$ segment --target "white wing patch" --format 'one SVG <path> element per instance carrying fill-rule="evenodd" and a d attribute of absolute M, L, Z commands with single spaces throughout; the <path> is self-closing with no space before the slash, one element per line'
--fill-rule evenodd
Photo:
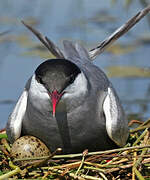
<path fill-rule="evenodd" d="M 106 119 L 106 129 L 108 134 L 110 138 L 114 141 L 113 134 L 113 128 L 116 127 L 118 118 L 118 114 L 116 100 L 114 95 L 111 89 L 109 87 L 108 90 L 108 95 L 106 97 L 104 101 L 103 108 Z"/>
<path fill-rule="evenodd" d="M 126 118 L 123 110 L 118 98 L 115 94 L 113 89 L 110 86 L 108 89 L 108 93 L 105 99 L 103 104 L 103 108 L 106 120 L 106 129 L 109 136 L 118 146 L 124 146 L 127 140 L 129 133 L 128 126 L 128 122 Z"/>
<path fill-rule="evenodd" d="M 22 125 L 22 121 L 26 110 L 27 101 L 28 93 L 26 90 L 24 90 L 17 103 L 12 113 L 9 118 L 10 123 L 11 135 L 9 136 L 14 136 L 10 138 L 14 140 L 20 137 Z"/>

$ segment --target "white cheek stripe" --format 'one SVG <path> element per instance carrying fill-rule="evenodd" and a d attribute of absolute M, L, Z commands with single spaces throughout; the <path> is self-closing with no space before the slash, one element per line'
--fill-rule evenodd
<path fill-rule="evenodd" d="M 35 75 L 36 74 L 34 74 L 31 81 L 30 90 L 31 91 L 34 93 L 47 93 L 47 91 L 45 87 L 40 83 L 36 80 Z"/>
<path fill-rule="evenodd" d="M 42 84 L 38 83 L 35 77 L 35 73 L 32 78 L 29 92 L 30 96 L 30 98 L 35 100 L 36 103 L 37 99 L 44 99 L 42 100 L 46 99 L 50 99 L 49 95 L 48 94 L 46 89 Z"/>
<path fill-rule="evenodd" d="M 112 133 L 113 131 L 113 127 L 116 127 L 118 117 L 117 106 L 115 97 L 110 88 L 108 88 L 108 94 L 105 99 L 104 101 L 103 108 L 106 119 L 106 129 L 109 136 L 113 141 Z"/>
<path fill-rule="evenodd" d="M 78 97 L 82 97 L 80 96 L 86 94 L 87 90 L 87 80 L 84 74 L 81 72 L 76 78 L 73 84 L 69 85 L 65 90 L 65 95 L 64 93 L 63 98 L 69 98 Z"/>

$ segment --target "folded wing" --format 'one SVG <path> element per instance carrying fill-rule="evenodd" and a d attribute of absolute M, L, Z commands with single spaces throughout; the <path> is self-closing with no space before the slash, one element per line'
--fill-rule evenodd
<path fill-rule="evenodd" d="M 25 88 L 20 97 L 13 111 L 10 115 L 6 126 L 7 136 L 8 134 L 8 139 L 12 142 L 13 142 L 18 138 L 19 138 L 21 134 L 22 124 L 23 119 L 26 111 L 27 101 L 28 95 L 28 91 L 31 78 L 30 78 L 27 83 Z"/>
<path fill-rule="evenodd" d="M 124 112 L 117 96 L 114 91 L 112 87 L 108 87 L 108 93 L 104 101 L 103 106 L 103 110 L 105 115 L 106 121 L 106 129 L 109 136 L 118 146 L 124 146 L 127 140 L 129 134 L 128 129 L 128 125 L 127 120 L 124 114 Z"/>

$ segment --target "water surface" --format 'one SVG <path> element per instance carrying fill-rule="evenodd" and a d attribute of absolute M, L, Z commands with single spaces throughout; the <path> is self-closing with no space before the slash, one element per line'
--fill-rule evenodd
<path fill-rule="evenodd" d="M 86 47 L 89 48 L 96 46 L 100 42 L 108 36 L 117 28 L 142 8 L 141 4 L 136 1 L 127 9 L 124 8 L 123 2 L 118 1 L 114 6 L 108 1 L 100 0 L 85 1 L 87 0 L 78 0 L 74 1 L 66 0 L 61 1 L 57 0 L 54 1 L 44 0 L 45 1 L 37 0 L 28 1 L 30 0 L 13 1 L 9 0 L 1 1 L 0 12 L 0 32 L 9 31 L 9 32 L 2 36 L 0 36 L 0 128 L 4 127 L 7 121 L 8 117 L 24 87 L 26 81 L 32 74 L 37 66 L 48 56 L 48 52 L 44 49 L 42 49 L 38 40 L 21 24 L 20 20 L 25 20 L 32 23 L 39 31 L 46 35 L 60 46 L 63 39 L 78 41 Z M 149 70 L 149 41 L 145 42 L 143 38 L 145 35 L 147 40 L 150 36 L 149 31 L 149 25 L 146 17 L 143 20 L 117 42 L 118 48 L 113 48 L 105 52 L 95 60 L 95 64 L 104 70 L 109 75 L 109 67 L 116 66 L 146 68 Z M 118 93 L 127 114 L 139 119 L 146 119 L 149 117 L 150 101 L 150 82 L 149 77 L 141 78 L 140 72 L 139 73 L 128 78 L 125 74 L 122 78 L 116 71 L 116 75 L 112 77 L 110 72 L 110 79 Z"/>

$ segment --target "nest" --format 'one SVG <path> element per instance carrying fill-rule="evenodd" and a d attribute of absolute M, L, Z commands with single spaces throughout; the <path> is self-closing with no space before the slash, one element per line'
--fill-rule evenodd
<path fill-rule="evenodd" d="M 40 157 L 41 161 L 37 164 L 35 160 L 39 160 L 39 158 L 19 159 L 13 159 L 10 155 L 10 149 L 11 145 L 7 141 L 7 137 L 5 131 L 0 133 L 1 142 L 0 149 L 0 180 L 9 178 L 24 179 L 34 179 L 38 178 L 45 179 L 77 179 L 81 180 L 85 179 L 98 180 L 102 179 L 107 180 L 114 179 L 130 179 L 134 180 L 138 178 L 141 180 L 145 179 L 149 179 L 150 175 L 150 120 L 149 120 L 141 124 L 139 121 L 132 120 L 129 125 L 137 123 L 140 123 L 136 128 L 130 130 L 130 136 L 126 145 L 124 148 L 115 149 L 106 151 L 92 152 L 85 151 L 79 154 L 61 155 L 57 155 L 57 150 L 50 156 L 44 157 Z M 20 166 L 16 165 L 16 162 L 21 161 L 31 161 L 35 162 Z"/>

